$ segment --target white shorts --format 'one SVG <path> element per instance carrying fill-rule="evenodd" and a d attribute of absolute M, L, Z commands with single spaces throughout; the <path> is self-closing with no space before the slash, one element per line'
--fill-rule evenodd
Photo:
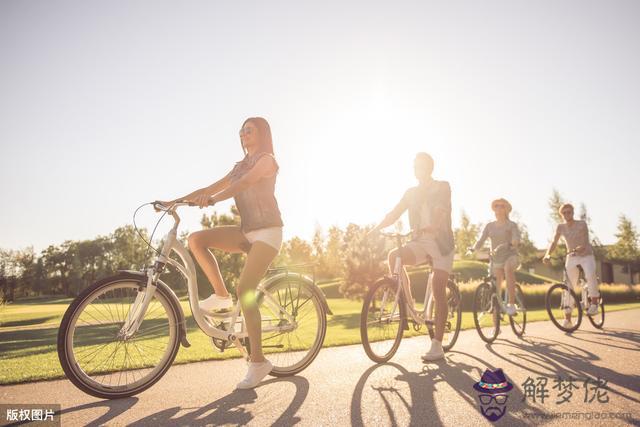
<path fill-rule="evenodd" d="M 246 233 L 243 233 L 246 239 L 252 244 L 256 242 L 256 241 L 260 241 L 265 243 L 279 251 L 281 247 L 282 243 L 282 227 L 269 227 L 254 230 Z"/>
<path fill-rule="evenodd" d="M 430 257 L 432 261 L 433 270 L 441 270 L 451 274 L 455 252 L 453 249 L 448 255 L 441 255 L 438 245 L 434 239 L 420 239 L 408 242 L 404 247 L 409 249 L 414 255 L 416 264 L 420 264 L 425 262 Z"/>

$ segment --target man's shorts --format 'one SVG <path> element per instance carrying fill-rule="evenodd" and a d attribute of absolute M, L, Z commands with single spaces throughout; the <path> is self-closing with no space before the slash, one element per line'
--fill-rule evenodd
<path fill-rule="evenodd" d="M 417 264 L 422 264 L 430 257 L 432 260 L 432 265 L 434 270 L 441 270 L 451 274 L 455 252 L 453 249 L 449 254 L 443 256 L 440 252 L 439 248 L 435 240 L 431 238 L 423 239 L 413 240 L 407 243 L 404 247 L 410 250 L 413 254 Z"/>

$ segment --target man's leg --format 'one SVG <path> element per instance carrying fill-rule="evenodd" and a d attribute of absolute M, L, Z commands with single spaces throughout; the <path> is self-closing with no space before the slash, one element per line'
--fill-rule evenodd
<path fill-rule="evenodd" d="M 442 342 L 447 315 L 446 285 L 448 281 L 449 273 L 442 270 L 433 270 L 433 294 L 436 308 L 435 317 L 436 326 L 434 338 L 440 342 Z"/>
<path fill-rule="evenodd" d="M 587 283 L 589 295 L 592 303 L 597 305 L 600 294 L 599 293 L 596 272 L 596 266 L 595 257 L 591 255 L 592 256 L 586 256 L 581 258 L 581 264 L 585 274 L 585 278 Z"/>
<path fill-rule="evenodd" d="M 571 256 L 567 258 L 565 266 L 567 272 L 568 286 L 576 292 L 576 288 L 579 278 L 579 270 L 577 266 L 577 261 L 575 256 Z M 571 311 L 567 312 L 569 313 L 565 313 L 565 317 L 567 320 L 571 320 Z M 575 302 L 570 298 L 570 305 L 573 310 Z"/>

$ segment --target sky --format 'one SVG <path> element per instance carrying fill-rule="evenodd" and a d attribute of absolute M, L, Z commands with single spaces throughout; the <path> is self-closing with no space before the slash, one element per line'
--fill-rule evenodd
<path fill-rule="evenodd" d="M 435 158 L 435 177 L 451 183 L 454 226 L 464 209 L 474 223 L 491 221 L 490 201 L 501 196 L 509 200 L 537 246 L 545 246 L 552 234 L 547 201 L 555 187 L 567 201 L 586 204 L 594 232 L 604 243 L 613 243 L 620 213 L 640 225 L 639 171 L 640 145 L 640 1 L 597 1 L 321 2 L 97 1 L 3 0 L 0 4 L 0 152 L 1 248 L 16 249 L 32 246 L 37 250 L 68 240 L 90 239 L 131 223 L 133 211 L 144 202 L 181 196 L 222 178 L 242 156 L 237 130 L 248 116 L 263 116 L 270 122 L 279 169 L 276 195 L 283 215 L 285 236 L 309 238 L 317 226 L 378 223 L 414 182 L 412 163 L 416 152 L 426 151 Z M 208 209 L 184 208 L 182 229 L 195 231 L 203 212 L 228 212 L 230 200 Z M 152 228 L 158 216 L 149 208 L 141 210 L 137 225 Z"/>

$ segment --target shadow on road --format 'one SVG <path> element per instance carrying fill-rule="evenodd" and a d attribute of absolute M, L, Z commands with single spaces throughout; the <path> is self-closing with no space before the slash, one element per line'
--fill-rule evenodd
<path fill-rule="evenodd" d="M 402 366 L 394 363 L 375 365 L 367 369 L 360 378 L 353 392 L 351 404 L 351 425 L 356 426 L 367 425 L 366 419 L 373 419 L 370 423 L 392 425 L 441 425 L 445 423 L 438 413 L 442 410 L 442 402 L 436 407 L 434 395 L 439 389 L 439 384 L 446 384 L 468 403 L 465 408 L 455 408 L 462 413 L 469 411 L 479 413 L 479 404 L 477 394 L 473 386 L 480 378 L 485 369 L 456 360 L 461 356 L 475 359 L 483 366 L 492 370 L 496 368 L 481 359 L 466 353 L 454 351 L 447 353 L 446 360 L 436 364 L 431 363 L 424 366 L 420 372 L 410 372 Z M 516 415 L 528 406 L 522 402 L 522 394 L 515 384 L 508 400 L 514 400 L 518 403 L 508 405 L 508 410 L 500 421 L 506 425 L 527 425 Z M 401 412 L 410 418 L 403 420 Z M 363 406 L 367 415 L 363 418 Z"/>
<path fill-rule="evenodd" d="M 606 328 L 600 331 L 577 330 L 572 334 L 573 338 L 586 342 L 594 344 L 599 344 L 624 350 L 636 351 L 640 351 L 640 332 L 627 329 L 618 329 Z M 584 337 L 596 338 L 600 341 L 589 340 Z"/>
<path fill-rule="evenodd" d="M 86 426 L 102 426 L 108 424 L 112 420 L 132 408 L 139 400 L 137 397 L 129 397 L 129 398 L 114 400 L 104 400 L 100 401 L 63 409 L 60 412 L 62 425 L 65 425 L 65 420 L 64 415 L 89 409 L 103 407 L 107 407 L 108 409 L 107 413 L 94 420 L 87 423 Z"/>
<path fill-rule="evenodd" d="M 244 406 L 257 402 L 258 395 L 255 390 L 236 390 L 228 395 L 205 406 L 196 408 L 190 408 L 172 407 L 148 416 L 131 424 L 135 426 L 184 426 L 235 425 L 245 425 L 252 421 L 254 417 L 253 413 Z M 262 388 L 271 384 L 282 382 L 291 382 L 295 387 L 296 391 L 290 404 L 272 425 L 279 426 L 288 426 L 298 423 L 301 419 L 296 414 L 308 395 L 309 389 L 309 383 L 306 378 L 298 376 L 284 378 L 276 378 L 263 382 L 258 388 Z M 268 406 L 260 404 L 257 408 Z M 177 415 L 185 411 L 189 411 L 181 415 Z"/>
<path fill-rule="evenodd" d="M 587 377 L 595 381 L 598 377 L 608 382 L 609 386 L 613 384 L 625 389 L 640 393 L 640 376 L 636 375 L 622 374 L 612 369 L 594 364 L 600 359 L 597 355 L 583 348 L 564 342 L 536 336 L 530 336 L 514 341 L 509 339 L 497 340 L 492 345 L 486 344 L 485 348 L 494 355 L 531 373 L 551 378 L 560 377 L 564 379 L 571 378 L 584 381 Z M 616 390 L 609 388 L 610 392 L 636 403 L 640 403 L 638 399 Z M 610 346 L 608 343 L 594 341 L 594 343 Z"/>

